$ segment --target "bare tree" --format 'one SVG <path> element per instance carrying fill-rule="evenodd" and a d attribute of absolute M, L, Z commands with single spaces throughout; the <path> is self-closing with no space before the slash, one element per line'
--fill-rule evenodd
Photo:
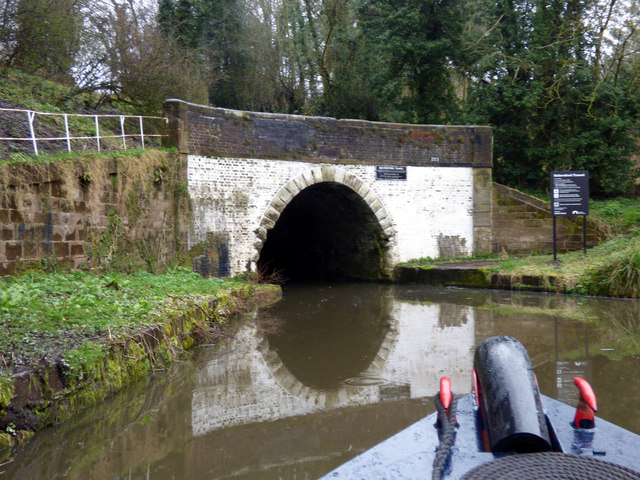
<path fill-rule="evenodd" d="M 636 0 L 598 0 L 594 5 L 587 23 L 590 27 L 591 39 L 593 46 L 593 68 L 596 85 L 591 102 L 605 88 L 611 92 L 609 96 L 612 102 L 623 101 L 634 93 L 640 91 L 640 31 L 637 20 L 640 16 L 640 2 Z"/>
<path fill-rule="evenodd" d="M 75 75 L 78 83 L 83 90 L 98 90 L 117 97 L 121 101 L 128 102 L 138 110 L 148 113 L 158 113 L 161 109 L 162 101 L 168 97 L 179 97 L 189 101 L 204 103 L 207 99 L 207 90 L 210 73 L 198 57 L 197 53 L 180 46 L 174 40 L 163 35 L 158 28 L 155 12 L 150 5 L 130 0 L 93 0 L 84 9 L 83 44 L 75 69 Z"/>
<path fill-rule="evenodd" d="M 6 65 L 10 62 L 14 55 L 15 49 L 17 25 L 16 20 L 17 0 L 0 0 L 0 64 Z"/>
<path fill-rule="evenodd" d="M 301 36 L 300 28 L 301 20 L 298 0 L 254 0 L 248 2 L 244 41 L 252 63 L 245 82 L 243 95 L 249 108 L 257 110 L 299 113 L 308 99 L 308 93 L 305 87 L 305 80 L 309 66 L 304 57 L 304 42 Z"/>

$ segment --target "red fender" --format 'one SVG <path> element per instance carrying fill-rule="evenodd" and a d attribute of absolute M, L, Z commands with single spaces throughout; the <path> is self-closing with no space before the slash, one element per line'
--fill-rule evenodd
<path fill-rule="evenodd" d="M 475 396 L 476 406 L 480 407 L 480 395 L 481 393 L 479 389 L 479 385 L 477 376 L 477 372 L 475 368 L 472 370 L 473 376 L 473 390 L 475 394 Z"/>
<path fill-rule="evenodd" d="M 579 428 L 594 428 L 595 424 L 594 415 L 597 410 L 597 403 L 595 394 L 590 384 L 584 379 L 580 377 L 574 377 L 574 383 L 579 391 L 579 398 L 576 410 L 574 421 L 575 426 Z"/>
<path fill-rule="evenodd" d="M 440 380 L 440 400 L 448 415 L 448 410 L 451 404 L 452 400 L 452 396 L 451 381 L 449 377 L 444 376 Z"/>
<path fill-rule="evenodd" d="M 478 379 L 478 375 L 475 367 L 472 371 L 473 381 L 473 389 L 475 396 L 475 400 L 476 406 L 480 409 L 485 408 L 481 404 L 481 397 L 482 393 L 480 387 Z M 488 431 L 484 425 L 481 430 L 481 438 L 484 452 L 490 452 L 491 450 Z"/>

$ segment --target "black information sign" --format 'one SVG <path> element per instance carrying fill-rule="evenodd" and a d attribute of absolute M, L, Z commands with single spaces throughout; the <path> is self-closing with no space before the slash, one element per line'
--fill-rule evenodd
<path fill-rule="evenodd" d="M 557 216 L 584 215 L 588 215 L 589 211 L 589 171 L 553 171 L 551 174 L 551 203 L 552 215 Z"/>
<path fill-rule="evenodd" d="M 406 166 L 386 165 L 377 165 L 376 168 L 376 180 L 407 180 L 407 175 Z"/>
<path fill-rule="evenodd" d="M 551 174 L 551 211 L 553 218 L 553 237 L 554 263 L 557 263 L 557 249 L 556 216 L 583 216 L 583 250 L 585 254 L 587 249 L 586 218 L 589 212 L 589 171 L 553 171 Z"/>

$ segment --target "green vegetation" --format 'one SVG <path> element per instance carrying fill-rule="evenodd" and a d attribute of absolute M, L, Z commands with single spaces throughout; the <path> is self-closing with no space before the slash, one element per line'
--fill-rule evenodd
<path fill-rule="evenodd" d="M 97 102 L 98 97 L 87 93 L 71 97 L 69 95 L 71 88 L 65 85 L 23 72 L 13 67 L 0 71 L 0 98 L 20 108 L 56 113 L 81 111 Z"/>
<path fill-rule="evenodd" d="M 200 51 L 218 74 L 203 79 L 209 84 L 209 102 L 225 107 L 411 123 L 491 125 L 495 134 L 494 177 L 498 182 L 523 189 L 547 190 L 550 170 L 590 170 L 593 194 L 602 199 L 631 193 L 638 173 L 633 156 L 636 146 L 640 92 L 637 49 L 640 37 L 629 18 L 637 18 L 637 6 L 613 0 L 551 3 L 540 0 L 401 0 L 347 0 L 335 3 L 318 0 L 265 0 L 257 9 L 253 1 L 226 0 L 210 4 L 192 0 L 159 0 L 159 30 L 189 51 Z"/>
<path fill-rule="evenodd" d="M 633 236 L 629 237 L 622 235 L 611 239 L 587 250 L 586 254 L 581 251 L 568 252 L 558 255 L 558 262 L 554 263 L 552 254 L 542 254 L 523 256 L 490 255 L 480 257 L 437 260 L 427 258 L 412 260 L 401 265 L 403 266 L 429 268 L 445 263 L 458 262 L 481 262 L 477 267 L 488 276 L 497 275 L 513 279 L 512 285 L 517 285 L 523 276 L 529 276 L 547 279 L 548 284 L 547 288 L 552 291 L 559 289 L 567 293 L 633 298 L 640 298 L 640 238 Z M 482 260 L 486 260 L 486 264 L 482 264 Z M 555 278 L 555 283 L 550 280 Z"/>
<path fill-rule="evenodd" d="M 424 257 L 407 261 L 399 264 L 399 266 L 425 266 L 463 261 L 464 262 L 492 261 L 500 259 L 500 254 L 487 253 L 489 254 L 479 254 L 467 257 L 459 258 L 445 258 L 439 257 L 435 258 L 429 257 Z"/>
<path fill-rule="evenodd" d="M 6 158 L 0 158 L 0 167 L 7 165 L 17 165 L 30 164 L 35 165 L 39 164 L 46 165 L 44 164 L 61 163 L 76 160 L 80 157 L 77 152 L 60 151 L 52 154 L 46 154 L 36 155 L 28 153 L 15 153 L 10 155 Z M 149 150 L 137 149 L 129 149 L 125 151 L 103 152 L 91 151 L 83 152 L 81 159 L 87 162 L 97 158 L 110 158 L 117 159 L 124 156 L 129 157 L 139 157 Z M 174 148 L 164 148 L 160 147 L 154 149 L 169 152 L 175 152 Z"/>
<path fill-rule="evenodd" d="M 616 245 L 621 249 L 612 252 L 600 263 L 589 268 L 579 280 L 580 284 L 589 294 L 631 298 L 640 298 L 640 241 L 635 239 L 626 245 Z"/>
<path fill-rule="evenodd" d="M 276 300 L 280 294 L 279 287 L 260 285 L 241 279 L 206 279 L 187 269 L 177 268 L 159 276 L 140 271 L 130 275 L 108 273 L 100 275 L 78 271 L 66 274 L 33 272 L 0 280 L 0 428 L 0 449 L 26 441 L 35 430 L 67 418 L 76 411 L 116 392 L 135 379 L 142 377 L 167 364 L 197 343 L 211 342 L 226 335 L 226 321 L 231 314 Z M 17 408 L 13 403 L 14 392 L 23 402 L 25 394 L 29 396 L 27 404 Z M 15 418 L 15 424 L 6 418 Z"/>
<path fill-rule="evenodd" d="M 542 254 L 511 256 L 500 254 L 487 254 L 455 259 L 442 259 L 422 258 L 405 262 L 399 266 L 430 268 L 444 263 L 461 262 L 474 262 L 489 276 L 495 274 L 512 278 L 516 284 L 521 276 L 532 276 L 547 279 L 549 290 L 557 290 L 560 284 L 562 290 L 568 293 L 629 298 L 640 298 L 640 238 L 637 234 L 640 230 L 640 199 L 620 198 L 605 200 L 590 200 L 590 218 L 611 233 L 611 238 L 588 250 L 586 254 L 581 251 L 568 252 L 558 255 L 558 262 L 554 263 L 552 254 Z M 551 284 L 553 277 L 560 283 Z"/>
<path fill-rule="evenodd" d="M 590 203 L 590 215 L 593 220 L 607 223 L 610 229 L 613 234 L 631 235 L 636 234 L 640 228 L 640 198 L 627 198 L 621 197 L 607 200 L 592 200 Z"/>
<path fill-rule="evenodd" d="M 122 126 L 118 115 L 133 115 L 140 114 L 125 103 L 114 100 L 109 107 L 101 105 L 101 96 L 94 93 L 76 93 L 73 87 L 47 80 L 12 68 L 0 70 L 0 98 L 3 102 L 2 108 L 23 109 L 54 114 L 68 113 L 67 124 L 70 136 L 84 138 L 71 140 L 71 149 L 90 156 L 92 151 L 97 151 L 95 119 L 92 115 L 102 115 L 99 119 L 100 147 L 101 152 L 118 151 L 123 149 L 123 142 L 121 136 L 123 126 L 126 135 L 134 135 L 126 140 L 128 152 L 141 145 L 140 137 L 134 136 L 141 131 L 138 117 L 124 117 Z M 46 163 L 58 161 L 73 154 L 66 153 L 66 141 L 38 141 L 38 156 L 34 155 L 31 141 L 0 141 L 0 163 Z M 30 138 L 31 135 L 27 116 L 23 111 L 0 110 L 0 137 L 9 138 Z M 33 123 L 35 135 L 39 138 L 64 138 L 67 132 L 64 117 L 60 115 L 35 115 Z M 155 118 L 145 118 L 143 122 L 146 149 L 159 146 L 159 138 L 147 136 L 161 132 L 163 122 Z M 84 116 L 72 115 L 78 113 Z"/>
<path fill-rule="evenodd" d="M 30 273 L 17 277 L 0 279 L 0 321 L 2 325 L 0 332 L 0 370 L 7 372 L 18 366 L 37 367 L 42 360 L 51 363 L 61 358 L 70 366 L 92 362 L 103 354 L 106 344 L 124 336 L 129 336 L 150 325 L 161 323 L 168 313 L 185 302 L 192 304 L 207 298 L 214 298 L 226 289 L 239 288 L 242 282 L 217 279 L 205 279 L 196 273 L 180 268 L 159 276 L 140 271 L 132 275 L 105 274 L 97 275 L 81 272 L 62 274 Z"/>

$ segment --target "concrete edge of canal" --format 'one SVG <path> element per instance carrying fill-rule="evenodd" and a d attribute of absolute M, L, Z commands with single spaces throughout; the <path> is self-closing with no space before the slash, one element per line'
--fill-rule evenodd
<path fill-rule="evenodd" d="M 493 272 L 491 267 L 499 262 L 496 261 L 447 263 L 434 266 L 422 267 L 398 266 L 394 271 L 394 281 L 401 283 L 414 283 L 472 288 L 483 288 L 561 293 L 567 293 L 566 287 L 560 278 L 553 276 L 527 275 L 506 275 Z"/>
<path fill-rule="evenodd" d="M 173 314 L 168 314 L 165 323 L 150 325 L 143 330 L 124 338 L 113 338 L 106 342 L 106 354 L 101 358 L 93 361 L 81 372 L 70 372 L 68 367 L 60 361 L 48 364 L 43 363 L 40 369 L 25 369 L 15 374 L 11 391 L 3 390 L 0 396 L 0 450 L 4 450 L 4 455 L 0 454 L 0 458 L 8 455 L 11 448 L 27 442 L 36 431 L 69 418 L 75 413 L 114 394 L 136 379 L 163 368 L 196 345 L 210 340 L 229 317 L 275 303 L 282 298 L 282 289 L 276 285 L 251 285 L 227 291 L 224 295 L 204 301 L 185 301 L 179 304 Z"/>

